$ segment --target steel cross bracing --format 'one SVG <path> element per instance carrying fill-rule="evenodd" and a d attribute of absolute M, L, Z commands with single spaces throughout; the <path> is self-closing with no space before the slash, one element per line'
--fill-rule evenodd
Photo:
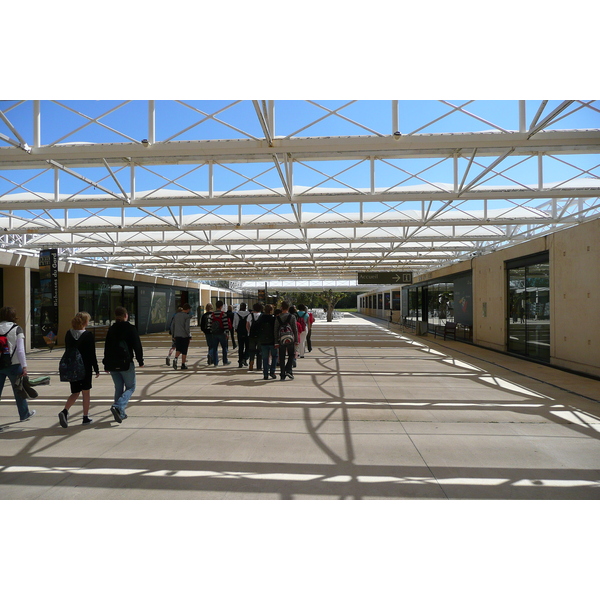
<path fill-rule="evenodd" d="M 35 255 L 43 248 L 58 248 L 62 260 L 188 280 L 352 279 L 361 271 L 411 270 L 419 273 L 600 216 L 600 101 L 431 102 L 417 103 L 398 101 L 312 102 L 270 101 L 196 102 L 158 101 L 102 102 L 0 101 L 0 246 L 7 251 Z"/>

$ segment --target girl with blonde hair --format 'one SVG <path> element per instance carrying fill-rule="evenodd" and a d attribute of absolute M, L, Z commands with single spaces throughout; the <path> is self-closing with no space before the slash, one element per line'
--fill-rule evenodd
<path fill-rule="evenodd" d="M 86 329 L 91 316 L 86 312 L 78 312 L 72 319 L 72 328 L 65 334 L 65 346 L 66 350 L 76 346 L 82 357 L 85 369 L 85 377 L 81 380 L 70 383 L 71 393 L 62 411 L 58 414 L 60 425 L 64 428 L 68 427 L 68 411 L 74 405 L 81 392 L 83 399 L 83 414 L 82 425 L 90 424 L 93 420 L 89 418 L 90 400 L 90 394 L 92 386 L 92 369 L 98 378 L 100 373 L 95 348 L 95 340 L 93 334 Z"/>

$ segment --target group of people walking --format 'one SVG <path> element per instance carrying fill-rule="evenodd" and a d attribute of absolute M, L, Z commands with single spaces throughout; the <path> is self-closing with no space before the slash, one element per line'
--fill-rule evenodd
<path fill-rule="evenodd" d="M 223 365 L 231 364 L 228 355 L 230 337 L 234 348 L 238 350 L 238 367 L 262 371 L 264 380 L 275 379 L 278 366 L 281 380 L 293 379 L 297 360 L 312 350 L 311 334 L 314 317 L 303 304 L 295 307 L 284 301 L 278 310 L 270 304 L 255 303 L 251 312 L 243 302 L 238 311 L 223 310 L 224 304 L 219 299 L 214 307 L 208 302 L 200 323 L 200 329 L 205 334 L 208 349 L 207 364 L 217 367 L 221 356 Z M 87 312 L 77 312 L 65 337 L 65 351 L 60 363 L 61 380 L 69 382 L 71 392 L 63 408 L 58 414 L 59 424 L 66 429 L 69 424 L 69 412 L 81 394 L 83 406 L 82 426 L 93 422 L 89 415 L 91 400 L 92 378 L 100 375 L 94 336 L 87 328 L 91 317 Z M 144 366 L 143 349 L 137 329 L 128 320 L 129 316 L 125 307 L 116 307 L 115 321 L 108 330 L 104 345 L 103 368 L 111 375 L 114 385 L 114 398 L 110 410 L 115 421 L 120 424 L 127 416 L 125 410 L 136 387 L 135 359 L 140 367 Z M 24 331 L 17 323 L 17 312 L 12 306 L 0 308 L 0 397 L 7 377 L 12 386 L 20 421 L 26 421 L 35 415 L 36 410 L 30 410 L 27 401 L 32 388 L 24 384 L 28 378 Z M 169 328 L 172 338 L 172 346 L 166 359 L 166 365 L 183 370 L 189 369 L 186 363 L 191 338 L 190 305 L 186 303 L 172 316 Z"/>
<path fill-rule="evenodd" d="M 312 350 L 309 337 L 314 319 L 302 303 L 297 308 L 284 301 L 280 309 L 276 309 L 270 304 L 255 303 L 251 311 L 247 310 L 247 303 L 241 303 L 238 312 L 223 311 L 223 301 L 217 301 L 214 308 L 211 302 L 206 305 L 200 324 L 200 329 L 205 334 L 208 349 L 207 362 L 215 367 L 219 365 L 219 349 L 221 350 L 222 364 L 230 365 L 228 344 L 230 337 L 234 348 L 238 348 L 238 368 L 247 367 L 249 371 L 262 370 L 264 379 L 276 379 L 276 370 L 279 365 L 280 380 L 294 379 L 293 369 L 297 358 L 304 358 L 306 350 Z"/>
<path fill-rule="evenodd" d="M 90 320 L 90 315 L 86 312 L 79 312 L 72 318 L 71 327 L 65 335 L 65 350 L 59 366 L 61 380 L 69 382 L 71 392 L 63 408 L 58 415 L 60 425 L 65 428 L 69 425 L 69 411 L 82 394 L 83 408 L 82 426 L 90 424 L 93 420 L 89 417 L 93 372 L 97 378 L 100 373 L 93 334 L 86 329 Z M 115 321 L 109 329 L 105 340 L 103 364 L 104 370 L 110 373 L 114 384 L 114 400 L 110 409 L 115 421 L 121 423 L 127 416 L 125 410 L 136 386 L 135 359 L 140 367 L 144 366 L 143 351 L 140 338 L 136 328 L 128 320 L 129 315 L 125 307 L 116 307 L 115 312 Z M 1 397 L 7 377 L 11 384 L 21 422 L 26 421 L 35 415 L 36 411 L 28 409 L 28 390 L 33 389 L 23 383 L 28 377 L 24 331 L 17 323 L 17 313 L 13 307 L 8 306 L 0 308 L 0 395 Z"/>

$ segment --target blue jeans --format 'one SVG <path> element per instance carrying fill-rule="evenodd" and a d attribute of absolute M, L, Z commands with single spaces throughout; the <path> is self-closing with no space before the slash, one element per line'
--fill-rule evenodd
<path fill-rule="evenodd" d="M 227 363 L 228 343 L 228 336 L 224 333 L 220 334 L 213 334 L 210 341 L 211 345 L 209 349 L 209 353 L 212 358 L 213 364 L 214 366 L 218 366 L 219 358 L 218 352 L 219 344 L 223 347 L 222 348 L 223 364 Z"/>
<path fill-rule="evenodd" d="M 136 387 L 136 379 L 135 366 L 133 362 L 131 362 L 130 367 L 127 371 L 111 371 L 110 374 L 113 380 L 115 388 L 114 399 L 114 405 L 119 411 L 122 417 L 125 415 L 125 409 Z"/>
<path fill-rule="evenodd" d="M 14 385 L 15 381 L 22 374 L 22 366 L 18 363 L 6 368 L 0 369 L 0 396 L 1 396 L 7 376 L 12 384 L 14 395 L 17 405 L 20 421 L 28 417 L 30 413 L 27 400 L 27 396 L 24 390 L 17 390 Z"/>
<path fill-rule="evenodd" d="M 281 369 L 281 375 L 284 375 L 286 373 L 292 373 L 295 353 L 295 346 L 294 342 L 289 344 L 283 344 L 279 346 L 279 361 Z"/>
<path fill-rule="evenodd" d="M 276 369 L 278 352 L 274 345 L 267 345 L 261 344 L 262 364 L 263 374 L 266 378 L 269 374 L 274 375 Z M 271 356 L 271 363 L 269 366 L 269 356 Z"/>

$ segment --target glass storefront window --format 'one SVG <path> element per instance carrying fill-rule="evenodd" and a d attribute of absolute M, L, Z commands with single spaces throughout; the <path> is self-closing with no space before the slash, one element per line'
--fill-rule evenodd
<path fill-rule="evenodd" d="M 550 361 L 550 306 L 549 283 L 549 261 L 541 259 L 540 262 L 507 268 L 508 290 L 508 351 L 528 357 L 546 361 Z"/>
<path fill-rule="evenodd" d="M 433 284 L 428 286 L 428 322 L 433 325 L 442 325 L 448 322 L 454 322 L 454 284 L 450 282 Z"/>

